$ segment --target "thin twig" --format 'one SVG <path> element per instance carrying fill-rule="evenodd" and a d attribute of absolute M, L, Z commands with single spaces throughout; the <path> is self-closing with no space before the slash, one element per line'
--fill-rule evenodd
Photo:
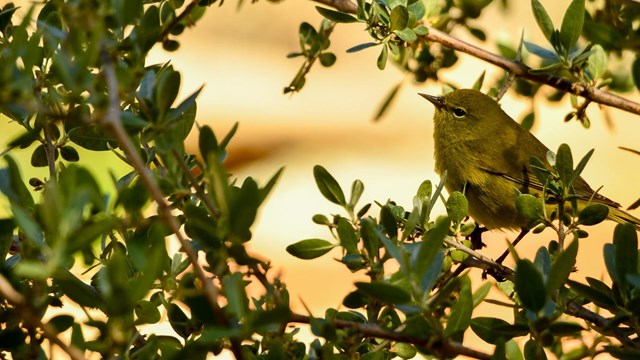
<path fill-rule="evenodd" d="M 428 338 L 420 338 L 389 330 L 375 324 L 369 323 L 360 323 L 336 319 L 331 322 L 337 329 L 352 329 L 367 337 L 371 337 L 412 344 L 426 347 L 435 352 L 436 356 L 440 356 L 448 358 L 453 356 L 460 355 L 478 359 L 492 359 L 491 355 L 474 349 L 469 348 L 457 342 L 446 339 L 439 341 L 434 341 Z M 290 322 L 309 324 L 313 318 L 305 315 L 291 314 Z"/>
<path fill-rule="evenodd" d="M 570 81 L 566 79 L 548 75 L 531 73 L 531 68 L 519 62 L 495 54 L 456 38 L 446 33 L 427 25 L 429 32 L 424 36 L 425 40 L 439 43 L 449 48 L 466 53 L 470 55 L 504 69 L 515 76 L 520 77 L 538 83 L 548 85 L 562 91 L 574 94 L 600 104 L 616 108 L 632 113 L 640 115 L 640 103 L 635 102 L 615 94 L 611 93 L 583 84 Z M 358 6 L 349 0 L 312 0 L 333 7 L 343 12 L 355 14 Z"/>
<path fill-rule="evenodd" d="M 56 168 L 55 164 L 56 160 L 55 154 L 57 150 L 53 142 L 51 135 L 51 131 L 48 124 L 44 124 L 43 130 L 45 138 L 45 142 L 44 146 L 46 150 L 45 153 L 47 158 L 47 162 L 49 171 L 50 180 L 56 180 Z"/>
<path fill-rule="evenodd" d="M 162 38 L 163 39 L 167 37 L 172 28 L 178 24 L 193 11 L 197 5 L 199 1 L 197 0 L 192 0 L 184 9 L 180 14 L 169 22 L 163 30 L 161 39 Z"/>
<path fill-rule="evenodd" d="M 176 149 L 172 149 L 172 154 L 185 174 L 189 180 L 191 185 L 194 189 L 198 197 L 203 203 L 210 213 L 214 218 L 218 218 L 220 215 L 220 211 L 211 200 L 211 198 L 206 195 L 202 187 L 200 186 L 185 162 L 184 163 L 184 159 Z"/>
<path fill-rule="evenodd" d="M 120 104 L 118 82 L 112 59 L 105 49 L 102 49 L 103 73 L 106 79 L 109 99 L 109 106 L 105 115 L 99 120 L 101 124 L 108 128 L 118 140 L 120 147 L 136 170 L 158 207 L 158 212 L 162 219 L 179 241 L 183 250 L 187 255 L 195 271 L 203 286 L 203 291 L 218 321 L 224 325 L 228 322 L 217 300 L 218 293 L 212 281 L 207 275 L 199 262 L 197 253 L 181 232 L 180 227 L 176 219 L 171 213 L 171 209 L 157 183 L 127 133 L 122 124 L 120 114 Z M 232 338 L 232 351 L 237 359 L 243 359 L 240 342 Z"/>
<path fill-rule="evenodd" d="M 32 327 L 41 329 L 44 336 L 49 342 L 58 346 L 74 360 L 84 360 L 85 357 L 82 351 L 73 345 L 68 345 L 59 338 L 57 332 L 51 325 L 43 323 L 30 307 L 22 294 L 15 290 L 6 277 L 0 274 L 0 297 L 3 298 L 18 310 L 21 314 L 22 319 Z"/>

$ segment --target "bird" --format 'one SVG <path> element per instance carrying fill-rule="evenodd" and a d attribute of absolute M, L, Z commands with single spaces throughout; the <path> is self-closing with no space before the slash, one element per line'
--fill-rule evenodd
<path fill-rule="evenodd" d="M 471 89 L 458 89 L 441 96 L 418 93 L 435 106 L 434 125 L 434 146 L 435 170 L 441 176 L 446 172 L 445 187 L 450 194 L 454 191 L 463 192 L 468 201 L 470 216 L 478 223 L 490 230 L 496 229 L 509 230 L 520 229 L 524 231 L 531 223 L 516 211 L 516 199 L 519 193 L 526 193 L 540 197 L 543 191 L 544 185 L 534 174 L 531 167 L 531 157 L 537 157 L 549 171 L 553 169 L 546 157 L 550 150 L 530 132 L 505 113 L 497 101 L 480 91 Z M 608 209 L 607 219 L 621 223 L 630 223 L 640 230 L 640 220 L 622 209 L 620 204 L 594 191 L 582 177 L 577 177 L 573 185 L 580 209 L 585 207 L 588 202 L 604 204 Z M 546 204 L 550 208 L 557 205 Z"/>

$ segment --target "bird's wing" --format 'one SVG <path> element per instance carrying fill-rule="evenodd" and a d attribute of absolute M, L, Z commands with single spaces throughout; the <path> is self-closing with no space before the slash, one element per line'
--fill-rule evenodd
<path fill-rule="evenodd" d="M 520 165 L 509 163 L 503 161 L 502 164 L 496 164 L 490 165 L 487 163 L 478 163 L 480 169 L 490 174 L 500 176 L 514 183 L 514 187 L 524 193 L 529 193 L 530 190 L 543 191 L 544 186 L 532 171 L 529 164 L 520 163 Z M 615 208 L 619 208 L 620 204 L 594 191 L 582 177 L 578 177 L 573 184 L 576 195 L 581 199 L 587 201 L 592 200 Z M 496 170 L 498 169 L 511 169 L 508 172 Z M 543 161 L 547 166 L 546 161 Z"/>

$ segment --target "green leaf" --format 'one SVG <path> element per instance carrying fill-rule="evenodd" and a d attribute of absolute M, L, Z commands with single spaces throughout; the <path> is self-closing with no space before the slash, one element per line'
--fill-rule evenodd
<path fill-rule="evenodd" d="M 408 11 L 406 7 L 401 5 L 398 5 L 392 9 L 390 16 L 390 31 L 405 29 L 407 26 L 409 15 Z"/>
<path fill-rule="evenodd" d="M 579 241 L 576 238 L 566 249 L 558 254 L 551 266 L 547 279 L 546 288 L 546 292 L 550 294 L 557 289 L 561 288 L 566 282 L 576 262 Z"/>
<path fill-rule="evenodd" d="M 254 222 L 256 217 L 258 208 L 260 204 L 260 193 L 257 184 L 253 178 L 247 177 L 240 188 L 234 187 L 232 193 L 232 200 L 230 206 L 231 215 L 229 221 L 231 231 L 235 238 L 242 242 L 250 240 L 251 236 L 250 228 Z"/>
<path fill-rule="evenodd" d="M 475 82 L 472 87 L 472 89 L 479 90 L 477 91 L 481 90 L 484 80 L 486 71 L 483 71 L 476 81 Z"/>
<path fill-rule="evenodd" d="M 330 52 L 323 52 L 322 54 L 321 52 L 319 59 L 322 66 L 326 67 L 330 67 L 335 63 L 337 58 L 335 54 Z"/>
<path fill-rule="evenodd" d="M 417 354 L 417 350 L 412 344 L 398 342 L 393 344 L 391 351 L 397 355 L 399 357 L 403 359 L 413 359 Z"/>
<path fill-rule="evenodd" d="M 531 130 L 535 122 L 535 113 L 532 111 L 525 115 L 520 122 L 521 127 L 529 131 Z"/>
<path fill-rule="evenodd" d="M 94 125 L 82 125 L 84 126 L 77 127 L 71 130 L 68 134 L 70 140 L 81 147 L 89 150 L 98 151 L 107 151 L 118 147 L 118 140 L 100 129 Z"/>
<path fill-rule="evenodd" d="M 356 179 L 352 184 L 351 193 L 350 198 L 348 203 L 348 207 L 352 209 L 356 206 L 362 195 L 364 191 L 364 185 L 361 180 Z"/>
<path fill-rule="evenodd" d="M 560 41 L 567 53 L 570 51 L 577 42 L 581 34 L 584 22 L 585 10 L 585 0 L 573 0 L 569 6 L 564 16 L 560 31 Z"/>
<path fill-rule="evenodd" d="M 379 247 L 383 244 L 380 244 L 380 235 L 384 236 L 378 229 L 376 222 L 372 218 L 368 217 L 360 220 L 360 235 L 363 241 L 365 250 L 366 250 L 370 258 L 373 258 L 377 255 Z"/>
<path fill-rule="evenodd" d="M 172 329 L 180 336 L 185 339 L 189 337 L 191 333 L 189 329 L 191 325 L 189 319 L 182 309 L 175 303 L 170 303 L 167 310 L 168 319 Z"/>
<path fill-rule="evenodd" d="M 298 258 L 303 259 L 313 259 L 321 256 L 325 254 L 335 247 L 335 245 L 326 240 L 318 239 L 307 239 L 298 242 L 294 244 L 287 246 L 286 251 L 290 254 Z"/>
<path fill-rule="evenodd" d="M 445 338 L 462 334 L 468 328 L 470 324 L 473 307 L 473 298 L 471 290 L 471 281 L 466 275 L 461 278 L 462 282 L 462 287 L 460 290 L 458 299 L 451 308 L 451 312 L 447 320 L 447 323 L 444 332 Z"/>
<path fill-rule="evenodd" d="M 468 202 L 465 196 L 460 192 L 456 191 L 451 194 L 447 200 L 446 205 L 446 209 L 449 216 L 452 222 L 456 224 L 463 220 L 467 216 L 469 208 Z"/>
<path fill-rule="evenodd" d="M 541 200 L 533 195 L 529 194 L 522 194 L 517 197 L 516 202 L 516 208 L 519 214 L 526 219 L 532 223 L 537 221 L 543 218 L 543 206 Z"/>
<path fill-rule="evenodd" d="M 79 155 L 77 151 L 74 147 L 70 146 L 64 146 L 60 148 L 60 154 L 63 159 L 70 162 L 76 162 L 80 160 Z"/>
<path fill-rule="evenodd" d="M 357 254 L 358 252 L 357 243 L 358 245 L 358 239 L 356 231 L 351 224 L 347 218 L 340 217 L 338 221 L 337 227 L 337 231 L 340 241 L 340 245 L 346 250 L 347 254 Z"/>
<path fill-rule="evenodd" d="M 435 226 L 426 233 L 415 258 L 416 259 L 412 259 L 412 265 L 415 269 L 416 276 L 420 281 L 420 286 L 422 291 L 428 294 L 433 283 L 442 270 L 441 264 L 444 259 L 444 254 L 442 250 L 442 244 L 448 232 L 451 223 L 449 217 L 440 217 L 435 221 Z"/>
<path fill-rule="evenodd" d="M 104 304 L 102 297 L 94 287 L 87 284 L 65 269 L 58 269 L 53 276 L 53 284 L 59 288 L 63 293 L 73 301 L 80 305 L 80 306 L 92 308 L 102 308 Z"/>
<path fill-rule="evenodd" d="M 315 165 L 313 169 L 314 178 L 319 189 L 323 196 L 328 200 L 338 205 L 346 206 L 346 202 L 344 194 L 340 186 L 333 176 L 323 167 L 319 165 Z"/>
<path fill-rule="evenodd" d="M 12 204 L 16 204 L 27 210 L 33 210 L 35 205 L 33 198 L 29 190 L 26 186 L 21 176 L 21 174 L 17 164 L 13 157 L 9 155 L 5 155 L 4 158 L 7 163 L 7 167 L 0 169 L 0 191 L 9 199 Z"/>
<path fill-rule="evenodd" d="M 577 336 L 581 331 L 585 330 L 580 324 L 571 322 L 560 321 L 556 321 L 548 326 L 548 329 L 551 334 L 557 336 Z"/>
<path fill-rule="evenodd" d="M 529 69 L 528 71 L 530 74 L 534 74 L 541 75 L 539 74 L 552 75 L 557 74 L 559 71 L 563 69 L 564 65 L 560 62 L 556 62 L 549 65 L 538 68 L 533 69 Z"/>
<path fill-rule="evenodd" d="M 547 40 L 552 44 L 552 35 L 554 31 L 554 27 L 550 17 L 542 5 L 538 0 L 532 0 L 531 3 L 535 19 Z"/>
<path fill-rule="evenodd" d="M 608 206 L 598 203 L 594 203 L 584 208 L 579 215 L 578 220 L 579 223 L 588 226 L 595 225 L 603 221 L 607 218 L 609 211 Z"/>
<path fill-rule="evenodd" d="M 274 188 L 277 182 L 284 171 L 284 167 L 281 167 L 269 180 L 265 186 L 260 189 L 260 203 L 262 203 L 271 192 L 273 188 Z"/>
<path fill-rule="evenodd" d="M 414 262 L 416 267 L 416 273 L 419 278 L 423 277 L 437 253 L 442 251 L 442 245 L 450 227 L 452 221 L 447 217 L 440 217 L 435 221 L 435 226 L 428 231 L 423 238 L 416 258 Z"/>
<path fill-rule="evenodd" d="M 358 20 L 354 17 L 346 13 L 341 12 L 317 6 L 316 5 L 316 9 L 321 15 L 327 19 L 337 23 L 348 23 L 357 22 Z"/>
<path fill-rule="evenodd" d="M 388 55 L 388 49 L 387 45 L 383 45 L 382 49 L 377 59 L 377 66 L 380 70 L 384 70 L 386 66 Z"/>
<path fill-rule="evenodd" d="M 37 247 L 44 246 L 45 242 L 42 229 L 39 223 L 35 220 L 31 214 L 22 207 L 16 204 L 11 204 L 11 211 L 13 212 L 14 220 L 27 239 L 33 242 L 32 244 Z"/>
<path fill-rule="evenodd" d="M 402 85 L 402 82 L 400 82 L 392 88 L 389 92 L 387 96 L 379 108 L 374 118 L 374 121 L 377 121 L 381 119 L 385 114 L 391 104 L 396 97 Z"/>
<path fill-rule="evenodd" d="M 573 174 L 573 160 L 570 148 L 567 144 L 561 144 L 558 149 L 556 156 L 556 160 L 555 167 L 566 191 L 572 184 L 574 179 Z"/>
<path fill-rule="evenodd" d="M 413 29 L 416 34 L 420 36 L 423 36 L 428 34 L 430 29 L 423 25 L 420 25 Z"/>
<path fill-rule="evenodd" d="M 62 315 L 58 315 L 53 318 L 49 320 L 48 324 L 50 325 L 54 328 L 56 332 L 60 333 L 65 331 L 71 327 L 74 323 L 75 322 L 75 318 L 71 315 L 61 314 Z"/>
<path fill-rule="evenodd" d="M 487 317 L 478 317 L 470 320 L 471 328 L 478 337 L 490 344 L 496 344 L 501 341 L 510 339 L 518 336 L 522 336 L 528 333 L 526 325 L 520 326 L 516 325 L 512 325 L 502 319 Z"/>
<path fill-rule="evenodd" d="M 606 309 L 612 309 L 617 306 L 614 300 L 611 296 L 610 291 L 604 292 L 599 289 L 592 286 L 585 285 L 568 279 L 567 283 L 571 288 L 571 289 L 577 293 L 581 296 L 599 306 Z"/>
<path fill-rule="evenodd" d="M 152 324 L 156 323 L 161 320 L 161 315 L 158 309 L 157 305 L 150 301 L 146 300 L 139 300 L 136 304 L 134 310 L 137 318 L 136 323 L 139 324 Z"/>
<path fill-rule="evenodd" d="M 371 42 L 367 42 L 352 47 L 346 50 L 347 53 L 353 53 L 372 47 L 377 46 L 382 44 L 383 43 Z"/>
<path fill-rule="evenodd" d="M 199 148 L 200 154 L 205 161 L 209 158 L 209 154 L 215 154 L 218 149 L 218 144 L 217 140 L 213 131 L 209 126 L 205 125 L 200 128 L 199 135 Z"/>
<path fill-rule="evenodd" d="M 522 305 L 526 308 L 534 312 L 537 312 L 543 308 L 546 302 L 547 296 L 542 275 L 530 260 L 518 260 L 515 277 L 515 288 Z"/>
<path fill-rule="evenodd" d="M 35 167 L 44 167 L 48 166 L 48 161 L 46 149 L 44 144 L 41 144 L 36 147 L 32 154 L 31 159 L 31 165 Z"/>
<path fill-rule="evenodd" d="M 159 112 L 159 118 L 163 118 L 164 115 L 169 109 L 177 97 L 179 91 L 181 80 L 180 73 L 174 70 L 172 66 L 169 65 L 159 71 L 156 79 L 154 93 L 154 99 Z"/>
<path fill-rule="evenodd" d="M 488 294 L 492 286 L 491 282 L 484 281 L 476 290 L 473 294 L 473 308 L 475 308 L 482 303 Z"/>
<path fill-rule="evenodd" d="M 553 51 L 542 47 L 530 42 L 524 41 L 524 45 L 527 50 L 528 51 L 546 60 L 554 61 L 555 62 L 559 61 L 558 55 Z"/>
<path fill-rule="evenodd" d="M 627 223 L 616 225 L 614 233 L 613 245 L 615 246 L 615 260 L 616 272 L 621 283 L 624 283 L 627 274 L 638 274 L 638 245 L 637 234 L 634 225 Z"/>
<path fill-rule="evenodd" d="M 408 303 L 411 299 L 410 294 L 404 289 L 395 285 L 381 282 L 374 282 L 370 283 L 366 282 L 356 282 L 355 284 L 358 290 L 371 297 L 386 303 L 395 304 L 403 304 Z"/>
<path fill-rule="evenodd" d="M 406 28 L 399 30 L 395 30 L 394 33 L 402 40 L 409 43 L 413 42 L 417 40 L 417 36 L 416 34 L 412 29 L 408 28 Z"/>
<path fill-rule="evenodd" d="M 607 55 L 603 48 L 600 44 L 595 44 L 591 49 L 591 54 L 589 55 L 588 62 L 587 70 L 590 75 L 592 80 L 600 79 L 605 73 L 607 69 Z"/>
<path fill-rule="evenodd" d="M 594 149 L 591 149 L 580 161 L 576 167 L 573 173 L 573 177 L 572 182 L 579 177 L 582 172 L 586 166 L 590 158 L 594 152 Z"/>
<path fill-rule="evenodd" d="M 249 309 L 249 302 L 246 291 L 246 286 L 249 282 L 244 280 L 244 274 L 241 272 L 236 272 L 224 276 L 222 280 L 222 289 L 224 294 L 227 299 L 228 305 L 226 309 L 234 316 L 239 319 L 245 315 Z"/>

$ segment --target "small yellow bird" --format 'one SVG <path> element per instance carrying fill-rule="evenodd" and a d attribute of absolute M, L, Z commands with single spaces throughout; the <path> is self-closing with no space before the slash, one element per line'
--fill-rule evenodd
<path fill-rule="evenodd" d="M 546 159 L 549 149 L 534 136 L 506 114 L 495 100 L 479 91 L 467 89 L 453 91 L 443 96 L 421 95 L 432 103 L 436 109 L 434 120 L 435 169 L 441 175 L 446 171 L 445 187 L 450 193 L 454 191 L 464 191 L 469 204 L 469 213 L 473 219 L 488 229 L 524 229 L 529 223 L 516 210 L 516 189 L 523 193 L 528 193 L 538 196 L 542 193 L 543 185 L 532 172 L 530 162 L 532 156 L 539 158 L 547 169 L 553 169 Z M 594 192 L 585 180 L 578 176 L 573 184 L 578 200 L 578 209 L 583 208 L 589 201 L 606 205 L 609 210 L 607 218 L 620 223 L 632 223 L 640 230 L 640 220 L 619 208 L 620 204 Z"/>

